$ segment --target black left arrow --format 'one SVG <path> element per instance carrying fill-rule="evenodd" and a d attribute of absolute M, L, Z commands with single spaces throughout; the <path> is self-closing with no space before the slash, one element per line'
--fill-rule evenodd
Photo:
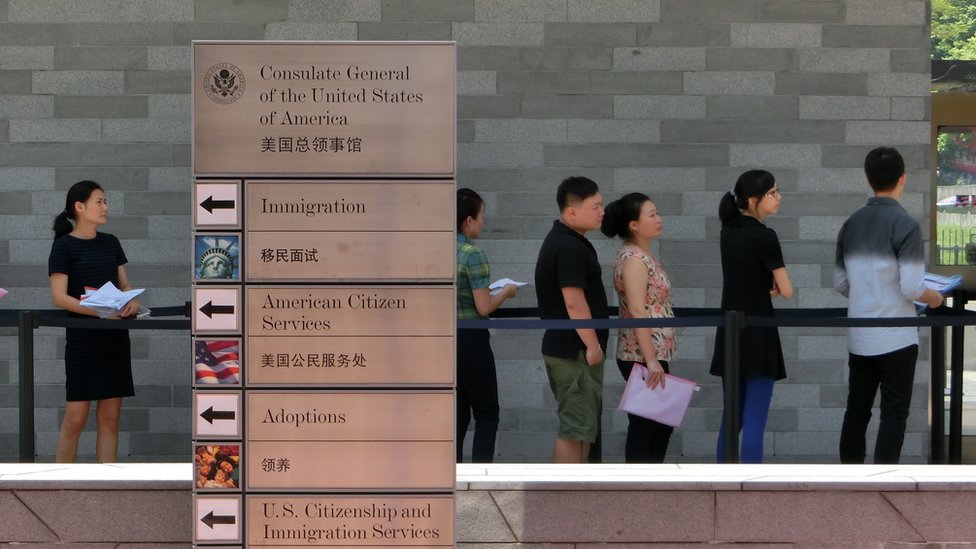
<path fill-rule="evenodd" d="M 213 213 L 213 209 L 233 209 L 235 206 L 235 200 L 214 200 L 211 194 L 200 205 L 210 213 Z"/>
<path fill-rule="evenodd" d="M 235 411 L 214 411 L 212 405 L 210 407 L 199 415 L 203 418 L 208 421 L 208 423 L 212 424 L 214 420 L 234 420 L 236 416 Z"/>
<path fill-rule="evenodd" d="M 231 305 L 213 305 L 211 300 L 198 309 L 209 318 L 212 318 L 214 314 L 234 314 L 235 306 Z"/>
<path fill-rule="evenodd" d="M 201 519 L 202 522 L 212 529 L 215 524 L 236 524 L 236 516 L 230 515 L 214 515 L 214 511 L 211 511 Z"/>

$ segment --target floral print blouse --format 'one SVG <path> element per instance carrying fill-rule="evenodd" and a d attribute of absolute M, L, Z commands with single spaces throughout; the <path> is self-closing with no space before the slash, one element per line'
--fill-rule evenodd
<path fill-rule="evenodd" d="M 623 266 L 625 261 L 635 256 L 643 261 L 648 270 L 648 283 L 644 299 L 643 308 L 648 318 L 669 318 L 674 316 L 671 303 L 671 284 L 664 270 L 656 258 L 633 244 L 624 244 L 618 252 L 613 269 L 614 286 L 617 292 L 620 318 L 633 318 L 629 310 L 623 282 Z M 653 327 L 651 331 L 651 339 L 657 355 L 655 359 L 663 361 L 671 361 L 676 353 L 675 331 L 674 327 Z M 618 337 L 616 358 L 620 360 L 646 363 L 633 328 L 620 328 Z"/>

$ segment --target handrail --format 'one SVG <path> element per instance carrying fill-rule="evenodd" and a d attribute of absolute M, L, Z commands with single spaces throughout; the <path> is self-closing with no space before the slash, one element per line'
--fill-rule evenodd
<path fill-rule="evenodd" d="M 743 327 L 891 327 L 907 326 L 929 327 L 931 355 L 930 368 L 930 463 L 961 463 L 962 413 L 963 326 L 976 326 L 976 312 L 964 309 L 968 296 L 966 290 L 958 290 L 953 293 L 953 308 L 943 307 L 928 311 L 926 316 L 890 318 L 849 318 L 845 308 L 810 308 L 776 309 L 775 316 L 743 316 L 737 327 L 726 317 L 714 316 L 722 312 L 717 309 L 674 309 L 675 318 L 558 320 L 516 320 L 512 317 L 538 316 L 538 310 L 533 308 L 498 310 L 490 320 L 458 320 L 458 329 L 559 329 L 645 327 L 716 326 L 726 329 L 726 357 L 731 355 L 729 336 Z M 945 371 L 945 327 L 951 327 L 952 352 L 950 358 L 951 391 L 950 396 L 949 455 L 945 451 L 944 391 L 946 386 Z M 737 409 L 737 395 L 732 395 L 726 383 L 724 420 L 729 433 L 737 432 L 738 420 L 730 411 Z M 726 437 L 725 462 L 738 462 L 738 453 L 732 444 L 737 444 L 736 437 Z M 736 373 L 726 371 L 725 380 L 736 378 Z M 738 352 L 733 352 L 735 367 L 738 368 Z M 618 313 L 616 307 L 611 307 L 611 315 Z M 726 369 L 730 368 L 732 363 L 726 359 Z"/>
<path fill-rule="evenodd" d="M 884 318 L 848 318 L 843 308 L 805 309 L 777 309 L 775 316 L 763 317 L 706 308 L 674 308 L 675 318 L 631 319 L 543 320 L 525 318 L 538 316 L 536 308 L 499 309 L 490 320 L 457 320 L 457 328 L 532 329 L 620 328 L 625 327 L 716 327 L 725 330 L 725 410 L 723 418 L 728 433 L 738 433 L 738 383 L 731 383 L 738 377 L 739 333 L 743 327 L 846 327 L 925 326 L 931 328 L 931 434 L 930 463 L 946 463 L 944 448 L 945 328 L 950 326 L 952 335 L 949 453 L 948 463 L 961 463 L 962 327 L 976 325 L 976 313 L 964 309 L 966 296 L 962 291 L 953 294 L 954 308 L 940 308 L 922 317 Z M 20 391 L 20 458 L 22 462 L 33 462 L 35 457 L 34 408 L 33 331 L 39 327 L 67 327 L 91 329 L 182 330 L 190 328 L 190 319 L 160 318 L 166 316 L 190 316 L 190 303 L 181 306 L 154 308 L 152 317 L 146 319 L 102 321 L 94 318 L 71 315 L 61 310 L 0 310 L 0 327 L 18 327 Z M 738 436 L 726 436 L 724 450 L 726 463 L 738 462 Z M 611 314 L 617 314 L 617 307 L 611 307 Z"/>

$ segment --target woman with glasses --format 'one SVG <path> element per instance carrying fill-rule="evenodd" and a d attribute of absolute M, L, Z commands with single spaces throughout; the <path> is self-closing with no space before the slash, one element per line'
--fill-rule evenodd
<path fill-rule="evenodd" d="M 764 224 L 766 219 L 777 212 L 782 201 L 772 173 L 761 170 L 749 170 L 739 177 L 732 191 L 725 193 L 720 201 L 719 216 L 721 222 L 720 245 L 723 280 L 722 311 L 742 311 L 748 316 L 775 316 L 771 300 L 777 297 L 792 298 L 793 292 L 776 232 Z M 786 378 L 783 355 L 777 327 L 750 327 L 742 330 L 739 348 L 740 386 L 739 422 L 742 434 L 740 461 L 744 463 L 761 463 L 763 458 L 763 438 L 775 381 Z M 710 371 L 713 375 L 724 376 L 724 330 L 718 328 Z M 724 437 L 728 436 L 724 420 L 718 436 L 717 455 L 718 462 L 724 462 Z"/>

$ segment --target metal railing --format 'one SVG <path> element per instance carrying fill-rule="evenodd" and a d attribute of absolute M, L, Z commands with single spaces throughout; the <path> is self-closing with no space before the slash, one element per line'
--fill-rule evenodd
<path fill-rule="evenodd" d="M 31 463 L 35 461 L 34 389 L 34 331 L 40 327 L 67 327 L 91 329 L 166 330 L 190 330 L 189 314 L 190 303 L 181 306 L 152 308 L 152 316 L 143 319 L 102 321 L 94 318 L 73 316 L 62 310 L 0 310 L 0 327 L 18 327 L 19 408 L 19 458 L 22 463 Z M 173 316 L 185 317 L 178 319 L 166 319 Z"/>
<path fill-rule="evenodd" d="M 738 433 L 740 425 L 739 410 L 739 350 L 741 330 L 748 327 L 892 327 L 914 326 L 930 328 L 930 448 L 929 463 L 962 463 L 962 403 L 964 326 L 976 326 L 976 313 L 964 309 L 970 295 L 965 289 L 952 292 L 953 306 L 929 311 L 926 316 L 894 318 L 848 318 L 846 308 L 794 309 L 777 309 L 775 316 L 749 316 L 739 311 L 722 311 L 718 309 L 674 308 L 675 317 L 666 319 L 546 320 L 516 320 L 512 318 L 536 316 L 538 310 L 526 308 L 498 310 L 491 320 L 458 320 L 458 328 L 525 329 L 557 329 L 647 327 L 702 327 L 717 326 L 724 330 L 724 363 L 723 420 L 727 433 Z M 949 437 L 946 453 L 945 413 L 946 359 L 945 330 L 951 327 Z M 725 463 L 738 463 L 738 436 L 725 436 L 723 450 Z"/>
<path fill-rule="evenodd" d="M 965 310 L 968 293 L 958 289 L 953 295 L 953 308 L 942 307 L 922 317 L 888 318 L 847 318 L 845 309 L 778 309 L 773 317 L 748 316 L 740 311 L 698 308 L 675 308 L 675 318 L 660 319 L 527 320 L 539 314 L 535 308 L 514 308 L 497 310 L 492 320 L 458 320 L 457 328 L 532 329 L 620 328 L 625 327 L 717 327 L 724 330 L 725 381 L 723 395 L 723 417 L 728 433 L 739 433 L 739 350 L 741 329 L 748 327 L 866 327 L 915 326 L 931 328 L 930 399 L 930 463 L 961 463 L 963 358 L 964 326 L 976 326 L 976 313 Z M 34 331 L 40 327 L 74 327 L 91 329 L 168 330 L 190 330 L 189 303 L 181 307 L 153 308 L 153 316 L 147 319 L 104 322 L 97 319 L 73 316 L 58 310 L 0 310 L 0 327 L 18 327 L 19 370 L 20 462 L 33 462 L 35 458 L 34 401 Z M 945 330 L 951 327 L 949 440 L 947 456 L 945 444 L 944 406 L 946 359 Z M 723 450 L 726 463 L 738 463 L 738 436 L 726 436 Z M 185 317 L 178 319 L 160 318 L 175 316 Z"/>

